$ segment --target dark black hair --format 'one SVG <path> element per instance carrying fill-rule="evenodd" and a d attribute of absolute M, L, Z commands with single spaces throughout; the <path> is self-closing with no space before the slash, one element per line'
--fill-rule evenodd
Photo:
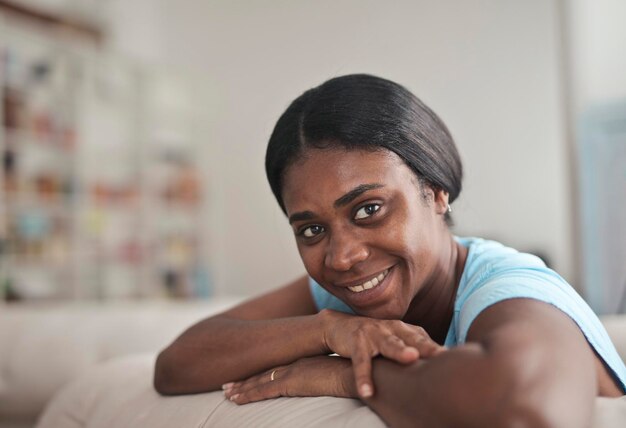
<path fill-rule="evenodd" d="M 462 185 L 462 163 L 453 139 L 445 125 L 435 113 L 403 86 L 385 79 L 365 74 L 356 74 L 334 78 L 304 93 L 292 102 L 279 119 L 269 140 L 265 161 L 266 173 L 272 190 L 282 210 L 287 213 L 282 196 L 283 178 L 286 168 L 299 158 L 306 148 L 343 147 L 347 149 L 374 150 L 386 149 L 395 153 L 413 170 L 421 184 L 425 183 L 434 189 L 448 191 L 450 204 L 459 196 Z"/>

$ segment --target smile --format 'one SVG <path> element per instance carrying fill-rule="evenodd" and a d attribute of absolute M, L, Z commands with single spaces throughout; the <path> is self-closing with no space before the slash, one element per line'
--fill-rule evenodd
<path fill-rule="evenodd" d="M 359 285 L 347 287 L 350 291 L 356 293 L 360 293 L 360 292 L 374 288 L 382 282 L 389 272 L 389 269 L 387 269 L 375 277 Z"/>

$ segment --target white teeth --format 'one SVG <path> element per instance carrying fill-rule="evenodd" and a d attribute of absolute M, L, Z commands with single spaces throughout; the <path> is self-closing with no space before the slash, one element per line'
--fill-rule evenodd
<path fill-rule="evenodd" d="M 388 274 L 389 270 L 385 270 L 384 272 L 360 285 L 349 287 L 347 288 L 351 291 L 357 293 L 374 288 L 375 287 L 382 282 L 386 275 Z"/>

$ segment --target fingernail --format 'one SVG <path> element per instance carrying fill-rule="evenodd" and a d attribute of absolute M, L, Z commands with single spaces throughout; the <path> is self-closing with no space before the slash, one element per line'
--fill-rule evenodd
<path fill-rule="evenodd" d="M 235 401 L 240 395 L 241 394 L 236 394 L 230 397 L 230 401 Z"/>
<path fill-rule="evenodd" d="M 368 397 L 372 396 L 372 389 L 370 385 L 366 384 L 365 384 L 361 386 L 360 391 L 362 397 Z"/>
<path fill-rule="evenodd" d="M 225 390 L 232 388 L 234 384 L 234 382 L 230 382 L 222 385 L 222 389 Z"/>

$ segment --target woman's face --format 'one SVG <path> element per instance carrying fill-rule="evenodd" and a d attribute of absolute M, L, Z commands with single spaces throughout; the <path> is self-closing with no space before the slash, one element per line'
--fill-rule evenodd
<path fill-rule="evenodd" d="M 385 150 L 373 151 L 334 149 L 308 149 L 302 157 L 287 168 L 284 176 L 283 197 L 289 220 L 295 234 L 299 252 L 309 275 L 328 291 L 343 301 L 358 314 L 384 319 L 403 319 L 413 298 L 432 281 L 438 266 L 447 261 L 442 259 L 444 242 L 449 244 L 450 235 L 443 219 L 447 205 L 447 193 L 434 192 L 429 188 L 421 189 L 415 175 L 395 153 Z"/>

